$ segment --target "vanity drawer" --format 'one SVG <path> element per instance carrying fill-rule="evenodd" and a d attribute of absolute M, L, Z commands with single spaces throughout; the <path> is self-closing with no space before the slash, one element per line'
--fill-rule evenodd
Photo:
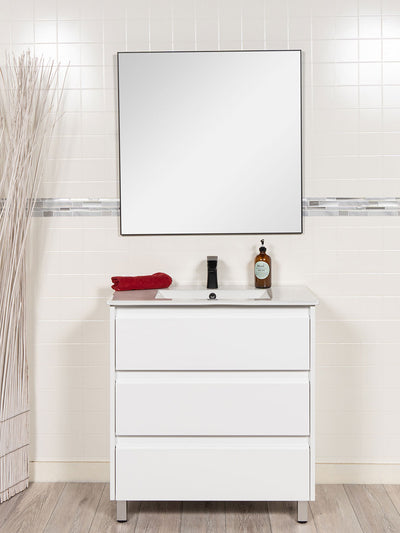
<path fill-rule="evenodd" d="M 120 372 L 116 382 L 116 435 L 258 435 L 297 436 L 309 434 L 309 385 L 308 372 L 169 372 Z"/>
<path fill-rule="evenodd" d="M 308 370 L 310 362 L 309 349 L 309 325 L 310 321 L 308 308 L 222 307 L 215 308 L 205 307 L 188 307 L 146 308 L 117 308 L 115 324 L 116 362 L 116 370 Z"/>
<path fill-rule="evenodd" d="M 307 439 L 297 438 L 230 438 L 224 437 L 204 438 L 149 438 L 118 438 L 116 448 L 116 491 L 115 496 L 117 500 L 261 500 L 271 501 L 308 500 L 310 496 L 309 483 L 309 448 Z"/>

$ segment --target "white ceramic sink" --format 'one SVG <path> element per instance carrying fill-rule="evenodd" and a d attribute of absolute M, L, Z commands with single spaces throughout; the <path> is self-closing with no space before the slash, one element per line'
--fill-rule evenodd
<path fill-rule="evenodd" d="M 269 291 L 266 289 L 163 289 L 157 291 L 156 299 L 183 300 L 237 300 L 241 301 L 246 300 L 263 300 L 271 298 Z M 215 299 L 213 296 L 214 293 Z"/>

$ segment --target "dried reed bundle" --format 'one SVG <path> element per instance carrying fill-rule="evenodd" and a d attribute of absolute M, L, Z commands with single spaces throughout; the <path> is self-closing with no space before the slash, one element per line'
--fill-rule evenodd
<path fill-rule="evenodd" d="M 6 64 L 0 71 L 0 197 L 2 201 L 0 219 L 0 502 L 5 501 L 28 486 L 29 407 L 28 402 L 28 380 L 26 350 L 25 312 L 25 248 L 31 214 L 36 198 L 50 139 L 58 116 L 60 98 L 63 91 L 57 89 L 59 66 L 31 56 L 30 51 L 17 56 L 6 56 Z"/>

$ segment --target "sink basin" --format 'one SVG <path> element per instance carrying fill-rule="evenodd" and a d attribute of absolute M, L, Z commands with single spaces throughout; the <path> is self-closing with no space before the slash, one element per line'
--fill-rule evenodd
<path fill-rule="evenodd" d="M 163 289 L 157 291 L 156 299 L 183 300 L 208 300 L 212 301 L 231 300 L 261 300 L 270 299 L 271 297 L 268 289 Z M 210 297 L 210 294 L 215 294 L 216 298 Z"/>

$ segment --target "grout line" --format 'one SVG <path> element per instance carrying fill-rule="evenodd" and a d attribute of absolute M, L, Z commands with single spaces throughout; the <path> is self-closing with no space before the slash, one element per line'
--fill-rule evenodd
<path fill-rule="evenodd" d="M 220 3 L 218 0 L 217 13 L 217 50 L 220 51 L 221 49 L 221 18 L 220 7 Z"/>
<path fill-rule="evenodd" d="M 171 12 L 171 50 L 174 51 L 175 49 L 175 25 L 174 20 L 175 14 L 174 5 L 172 4 L 170 8 Z"/>
<path fill-rule="evenodd" d="M 286 48 L 289 49 L 290 47 L 290 24 L 289 11 L 288 0 L 286 0 L 285 4 L 285 8 L 286 28 Z"/>
<path fill-rule="evenodd" d="M 263 43 L 264 49 L 267 49 L 267 20 L 266 15 L 267 17 L 266 8 L 266 1 L 268 0 L 264 0 L 263 5 Z"/>
<path fill-rule="evenodd" d="M 194 17 L 193 21 L 194 35 L 194 50 L 197 51 L 198 51 L 198 21 L 197 10 L 197 6 L 195 3 L 194 10 Z"/>
<path fill-rule="evenodd" d="M 151 25 L 152 11 L 151 5 L 150 3 L 148 10 L 148 43 L 149 51 L 152 51 L 152 44 L 151 46 L 152 38 L 152 23 Z"/>
<path fill-rule="evenodd" d="M 244 28 L 243 27 L 243 6 L 240 9 L 240 32 L 241 36 L 240 38 L 241 48 L 239 49 L 244 50 L 244 46 L 243 31 Z"/>

